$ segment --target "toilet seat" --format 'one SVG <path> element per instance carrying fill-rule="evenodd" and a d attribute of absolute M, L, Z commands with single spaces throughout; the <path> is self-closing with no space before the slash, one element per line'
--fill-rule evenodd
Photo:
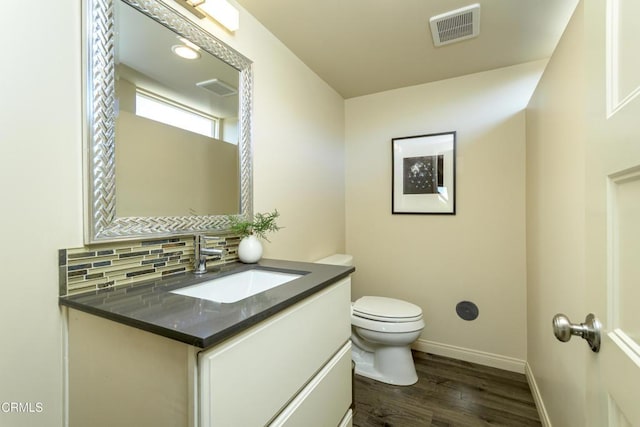
<path fill-rule="evenodd" d="M 352 304 L 352 314 L 358 317 L 375 321 L 396 323 L 415 322 L 422 319 L 422 311 L 420 307 L 414 304 L 404 301 L 392 298 L 372 296 L 365 296 L 360 298 Z"/>
<path fill-rule="evenodd" d="M 407 322 L 385 322 L 363 318 L 352 314 L 351 319 L 351 323 L 353 327 L 365 329 L 372 331 L 387 333 L 403 333 L 414 332 L 422 330 L 425 326 L 424 320 L 420 319 L 415 321 Z"/>
<path fill-rule="evenodd" d="M 360 298 L 352 304 L 352 313 L 351 320 L 353 326 L 375 331 L 389 333 L 393 333 L 414 332 L 423 329 L 425 325 L 422 316 L 422 309 L 416 305 L 400 300 L 384 297 L 366 296 Z"/>

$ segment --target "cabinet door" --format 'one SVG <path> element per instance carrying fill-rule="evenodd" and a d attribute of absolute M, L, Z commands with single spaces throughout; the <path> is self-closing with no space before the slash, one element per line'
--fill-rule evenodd
<path fill-rule="evenodd" d="M 224 343 L 199 355 L 200 401 L 201 426 L 255 426 L 268 424 L 350 338 L 350 279 L 347 278 L 312 296 L 255 326 Z"/>
<path fill-rule="evenodd" d="M 351 403 L 351 342 L 347 343 L 325 366 L 272 423 L 270 427 L 296 427 L 300 426 L 311 427 L 331 427 L 339 425 L 349 410 Z"/>

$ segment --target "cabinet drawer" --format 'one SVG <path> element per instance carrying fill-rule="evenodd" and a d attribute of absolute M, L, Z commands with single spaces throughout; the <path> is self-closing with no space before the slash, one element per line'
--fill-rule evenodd
<path fill-rule="evenodd" d="M 288 403 L 350 337 L 350 279 L 347 278 L 285 310 L 218 346 L 199 355 L 199 381 L 201 426 L 257 426 L 266 424 L 285 407 Z"/>
<path fill-rule="evenodd" d="M 344 418 L 350 407 L 351 403 L 351 343 L 347 342 L 343 348 L 338 352 L 272 423 L 270 427 L 296 427 L 300 426 L 311 427 L 319 427 L 338 426 Z"/>

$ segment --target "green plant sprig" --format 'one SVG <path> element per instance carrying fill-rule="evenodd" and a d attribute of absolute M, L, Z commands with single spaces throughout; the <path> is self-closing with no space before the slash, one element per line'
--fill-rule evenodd
<path fill-rule="evenodd" d="M 278 231 L 282 228 L 277 225 L 276 220 L 280 215 L 276 208 L 273 212 L 263 213 L 256 213 L 254 216 L 253 221 L 249 221 L 237 216 L 226 216 L 230 222 L 231 231 L 235 234 L 237 234 L 242 238 L 251 235 L 255 235 L 258 237 L 270 242 L 266 236 L 266 233 Z"/>

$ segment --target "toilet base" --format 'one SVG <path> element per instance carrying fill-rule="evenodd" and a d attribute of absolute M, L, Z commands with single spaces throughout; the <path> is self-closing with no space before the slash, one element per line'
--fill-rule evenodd
<path fill-rule="evenodd" d="M 412 385 L 416 383 L 418 379 L 411 351 L 410 346 L 383 346 L 375 348 L 373 352 L 365 350 L 357 346 L 354 341 L 352 348 L 352 359 L 355 363 L 355 373 L 359 375 L 389 384 L 404 386 Z"/>

